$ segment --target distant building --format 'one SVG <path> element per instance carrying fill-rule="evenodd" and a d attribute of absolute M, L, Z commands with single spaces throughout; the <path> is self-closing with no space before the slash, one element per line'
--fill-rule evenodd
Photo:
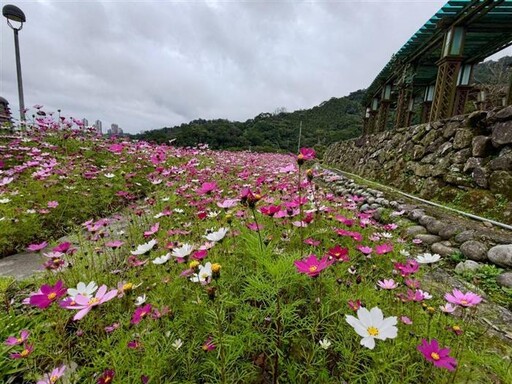
<path fill-rule="evenodd" d="M 4 124 L 5 123 L 12 123 L 11 117 L 12 119 L 11 113 L 8 102 L 5 98 L 1 97 L 0 98 L 0 125 Z"/>
<path fill-rule="evenodd" d="M 89 124 L 88 119 L 84 118 L 82 120 L 83 128 L 85 128 L 89 126 Z"/>
<path fill-rule="evenodd" d="M 94 125 L 95 128 L 97 133 L 101 135 L 102 134 L 103 134 L 102 128 L 102 124 L 101 120 L 96 120 L 95 124 Z"/>
<path fill-rule="evenodd" d="M 111 126 L 111 135 L 119 135 L 119 128 L 118 124 L 112 123 Z"/>

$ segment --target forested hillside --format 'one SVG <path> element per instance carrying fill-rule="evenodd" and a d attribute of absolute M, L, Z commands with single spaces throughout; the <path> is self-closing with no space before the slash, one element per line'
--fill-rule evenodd
<path fill-rule="evenodd" d="M 314 147 L 320 155 L 333 142 L 357 137 L 361 131 L 363 108 L 361 104 L 365 90 L 359 90 L 344 97 L 330 99 L 313 108 L 291 112 L 281 112 L 279 108 L 273 113 L 261 113 L 257 116 L 244 122 L 232 121 L 224 119 L 209 120 L 199 119 L 174 127 L 167 127 L 134 135 L 133 138 L 162 143 L 174 140 L 177 146 L 194 146 L 200 143 L 206 143 L 213 149 L 251 149 L 257 151 L 297 152 L 300 124 L 302 124 L 301 146 Z M 474 70 L 473 83 L 477 89 L 485 89 L 490 102 L 499 105 L 502 96 L 506 94 L 510 73 L 509 66 L 512 62 L 512 57 L 506 56 L 496 61 L 491 60 L 477 65 Z"/>
<path fill-rule="evenodd" d="M 332 98 L 310 109 L 288 112 L 262 113 L 255 117 L 244 122 L 231 121 L 224 119 L 208 120 L 200 119 L 174 127 L 169 127 L 145 132 L 134 136 L 134 138 L 161 143 L 174 139 L 176 144 L 182 146 L 191 146 L 206 142 L 213 149 L 250 149 L 258 151 L 274 151 L 293 152 L 297 150 L 300 124 L 302 120 L 301 146 L 314 147 L 320 154 L 330 143 L 358 136 L 360 132 L 362 119 L 362 109 L 361 102 L 364 91 L 360 90 L 341 98 Z"/>

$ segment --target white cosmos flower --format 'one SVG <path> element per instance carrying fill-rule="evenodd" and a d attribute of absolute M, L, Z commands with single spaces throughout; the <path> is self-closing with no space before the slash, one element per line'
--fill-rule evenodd
<path fill-rule="evenodd" d="M 156 219 L 163 217 L 165 215 L 161 212 L 159 214 L 158 212 L 155 216 L 154 214 L 154 217 Z"/>
<path fill-rule="evenodd" d="M 107 178 L 114 178 L 115 176 L 115 174 L 111 173 L 107 173 L 103 175 Z"/>
<path fill-rule="evenodd" d="M 1 199 L 0 200 L 0 204 L 6 204 L 10 202 L 11 200 L 8 198 L 3 198 Z"/>
<path fill-rule="evenodd" d="M 138 306 L 140 306 L 146 302 L 146 296 L 144 293 L 142 296 L 138 296 L 135 301 L 135 305 Z"/>
<path fill-rule="evenodd" d="M 429 264 L 434 263 L 440 260 L 441 258 L 442 257 L 438 254 L 424 253 L 422 254 L 421 254 L 416 257 L 416 261 L 421 264 Z"/>
<path fill-rule="evenodd" d="M 320 347 L 324 349 L 325 350 L 326 350 L 333 344 L 326 338 L 323 339 L 319 341 Z"/>
<path fill-rule="evenodd" d="M 169 197 L 165 197 L 161 199 L 161 201 L 166 202 L 170 200 L 170 198 Z"/>
<path fill-rule="evenodd" d="M 358 318 L 348 315 L 346 316 L 346 320 L 354 329 L 359 336 L 363 337 L 360 344 L 370 349 L 374 349 L 375 345 L 375 339 L 384 340 L 388 338 L 396 338 L 398 330 L 396 326 L 397 322 L 397 317 L 389 317 L 384 319 L 382 311 L 378 307 L 374 307 L 369 312 L 367 308 L 362 307 L 358 309 L 357 314 Z"/>
<path fill-rule="evenodd" d="M 134 255 L 142 255 L 146 253 L 152 249 L 156 243 L 157 243 L 155 239 L 152 240 L 148 242 L 140 245 L 139 245 L 135 251 L 131 251 L 131 254 Z"/>
<path fill-rule="evenodd" d="M 172 256 L 179 258 L 184 258 L 190 255 L 192 252 L 194 248 L 191 244 L 186 243 L 181 246 L 182 247 L 174 248 L 172 252 Z"/>
<path fill-rule="evenodd" d="M 217 242 L 223 239 L 227 233 L 228 232 L 228 228 L 221 227 L 218 231 L 216 231 L 212 232 L 203 237 L 209 241 L 216 242 Z"/>
<path fill-rule="evenodd" d="M 179 214 L 184 213 L 184 210 L 179 208 L 175 208 L 174 211 L 174 212 Z"/>
<path fill-rule="evenodd" d="M 212 275 L 212 267 L 210 262 L 207 262 L 204 266 L 202 265 L 199 266 L 199 271 L 198 273 L 193 275 L 190 279 L 190 281 L 195 282 L 199 282 L 204 285 L 209 283 L 211 279 Z"/>
<path fill-rule="evenodd" d="M 88 298 L 92 298 L 92 297 L 94 293 L 98 288 L 97 284 L 93 281 L 88 284 L 82 283 L 84 282 L 79 282 L 76 288 L 68 288 L 67 291 L 68 295 L 74 300 L 79 294 Z"/>
<path fill-rule="evenodd" d="M 180 349 L 183 344 L 182 340 L 181 339 L 177 339 L 171 344 L 175 349 L 176 350 Z"/>
<path fill-rule="evenodd" d="M 152 261 L 153 264 L 157 264 L 158 265 L 163 264 L 170 260 L 171 256 L 171 254 L 169 253 L 166 254 L 156 258 Z"/>
<path fill-rule="evenodd" d="M 211 211 L 207 214 L 208 218 L 215 218 L 221 213 L 218 211 Z"/>
<path fill-rule="evenodd" d="M 401 251 L 400 249 L 400 253 L 402 256 L 409 257 L 410 255 L 410 253 L 406 250 L 402 249 Z"/>

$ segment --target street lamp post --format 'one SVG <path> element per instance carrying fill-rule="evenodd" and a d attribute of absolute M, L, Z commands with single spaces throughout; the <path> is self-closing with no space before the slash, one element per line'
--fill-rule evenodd
<path fill-rule="evenodd" d="M 7 22 L 9 26 L 13 29 L 14 33 L 16 64 L 17 75 L 18 91 L 19 98 L 20 116 L 21 123 L 23 124 L 25 120 L 25 111 L 23 91 L 21 68 L 19 44 L 18 33 L 21 30 L 26 19 L 25 15 L 22 10 L 17 7 L 13 5 L 5 5 L 2 10 L 3 16 L 7 18 Z M 19 22 L 20 23 L 19 27 L 16 27 L 11 24 L 11 21 Z"/>

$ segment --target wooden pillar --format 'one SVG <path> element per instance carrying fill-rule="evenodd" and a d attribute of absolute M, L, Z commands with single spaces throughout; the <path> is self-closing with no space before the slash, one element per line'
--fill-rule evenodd
<path fill-rule="evenodd" d="M 511 72 L 509 82 L 509 87 L 506 100 L 505 102 L 506 106 L 508 105 L 512 105 L 512 70 Z M 510 68 L 512 68 L 512 65 L 510 65 Z"/>
<path fill-rule="evenodd" d="M 435 89 L 435 85 L 431 84 L 426 87 L 425 90 L 422 106 L 420 122 L 423 123 L 430 121 L 430 115 L 432 103 L 433 98 Z"/>
<path fill-rule="evenodd" d="M 367 136 L 369 133 L 369 121 L 371 108 L 368 106 L 365 111 L 365 115 L 364 115 L 363 119 L 362 136 Z"/>
<path fill-rule="evenodd" d="M 382 90 L 382 94 L 378 111 L 378 115 L 377 119 L 376 130 L 377 132 L 381 132 L 386 130 L 387 120 L 388 118 L 389 108 L 391 101 L 391 88 L 392 88 L 391 84 L 386 84 Z"/>
<path fill-rule="evenodd" d="M 465 107 L 467 100 L 469 94 L 472 88 L 470 85 L 472 76 L 473 68 L 473 64 L 466 64 L 461 67 L 458 78 L 457 84 L 454 104 L 453 111 L 453 115 L 460 115 L 465 113 Z"/>
<path fill-rule="evenodd" d="M 464 27 L 458 26 L 452 26 L 445 34 L 441 59 L 437 62 L 438 68 L 434 98 L 432 104 L 430 115 L 430 121 L 440 120 L 452 116 L 454 111 L 454 105 L 456 93 L 456 89 L 463 58 L 462 56 L 465 36 L 465 31 Z"/>
<path fill-rule="evenodd" d="M 414 94 L 412 90 L 411 91 L 409 99 L 408 107 L 406 115 L 405 127 L 411 126 L 411 122 L 414 115 Z"/>
<path fill-rule="evenodd" d="M 395 119 L 395 128 L 405 127 L 409 125 L 410 119 L 410 102 L 412 99 L 412 90 L 405 86 L 400 89 L 398 96 L 396 112 Z"/>

